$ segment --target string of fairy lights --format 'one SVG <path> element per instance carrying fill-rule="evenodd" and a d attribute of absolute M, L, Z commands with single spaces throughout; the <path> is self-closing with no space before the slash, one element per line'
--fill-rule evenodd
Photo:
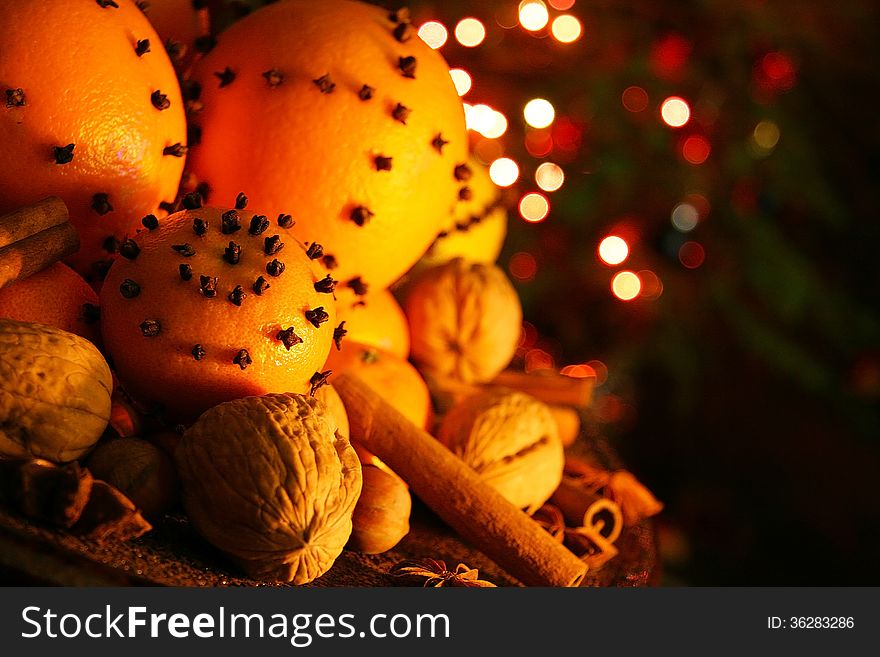
<path fill-rule="evenodd" d="M 463 103 L 474 155 L 489 167 L 490 179 L 500 187 L 516 191 L 518 219 L 536 225 L 551 216 L 554 194 L 566 184 L 566 166 L 574 161 L 582 146 L 582 130 L 565 112 L 559 113 L 552 97 L 521 97 L 519 112 L 505 111 L 486 102 L 473 102 L 481 94 L 481 82 L 473 73 L 458 66 L 449 72 Z M 494 12 L 487 22 L 470 15 L 448 25 L 437 19 L 424 20 L 418 27 L 418 34 L 431 48 L 440 49 L 453 40 L 462 48 L 475 49 L 496 43 L 500 31 L 518 30 L 546 43 L 545 47 L 563 49 L 585 38 L 585 28 L 575 9 L 576 0 L 526 0 Z M 713 150 L 709 135 L 713 109 L 701 99 L 695 103 L 680 94 L 651 99 L 646 89 L 634 84 L 620 91 L 620 106 L 635 119 L 652 119 L 674 134 L 678 157 L 686 164 L 697 168 L 709 161 Z M 597 240 L 595 254 L 600 267 L 609 269 L 608 293 L 619 302 L 654 301 L 663 294 L 663 283 L 655 271 L 634 266 L 633 250 L 639 248 L 638 230 L 618 222 Z M 687 192 L 670 210 L 669 221 L 678 239 L 673 241 L 681 267 L 690 270 L 701 268 L 706 258 L 705 246 L 689 236 L 711 212 L 706 191 Z M 790 58 L 783 52 L 770 52 L 756 62 L 753 83 L 756 93 L 772 94 L 792 87 L 796 70 Z M 661 79 L 665 70 L 685 65 L 692 46 L 684 36 L 671 34 L 657 42 L 652 50 L 650 64 Z M 771 155 L 780 138 L 780 128 L 770 119 L 760 120 L 747 140 L 748 151 L 756 160 Z M 523 341 L 526 370 L 558 367 L 547 350 L 541 349 L 539 336 L 528 336 L 530 325 L 525 324 Z M 512 254 L 507 267 L 513 279 L 526 283 L 534 278 L 539 266 L 533 254 L 524 251 Z M 596 376 L 600 385 L 608 371 L 599 360 L 560 368 L 562 372 L 574 376 Z M 518 161 L 505 148 L 505 142 L 522 135 L 524 150 L 539 163 Z M 508 131 L 513 121 L 523 130 Z"/>

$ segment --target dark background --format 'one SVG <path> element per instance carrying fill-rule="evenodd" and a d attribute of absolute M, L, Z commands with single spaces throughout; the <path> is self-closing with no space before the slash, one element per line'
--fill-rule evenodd
<path fill-rule="evenodd" d="M 415 25 L 434 18 L 446 24 L 451 38 L 440 51 L 453 66 L 465 68 L 475 81 L 464 101 L 488 104 L 508 116 L 509 130 L 493 145 L 474 135 L 478 153 L 510 156 L 520 164 L 520 180 L 508 193 L 511 231 L 499 264 L 515 278 L 531 328 L 518 354 L 529 367 L 591 364 L 600 376 L 588 429 L 609 437 L 629 466 L 667 505 L 660 517 L 666 583 L 696 585 L 877 585 L 880 579 L 876 558 L 880 541 L 880 276 L 878 266 L 878 79 L 880 10 L 875 2 L 774 2 L 758 0 L 576 1 L 570 10 L 584 25 L 584 36 L 573 44 L 557 43 L 547 29 L 532 35 L 516 25 L 517 0 L 466 2 L 411 2 Z M 529 225 L 515 209 L 521 194 L 537 190 L 533 172 L 541 161 L 556 161 L 567 173 L 564 187 L 548 196 L 552 208 L 546 220 Z M 528 152 L 521 107 L 533 97 L 549 98 L 556 108 L 556 123 L 538 137 L 551 140 L 552 150 L 538 158 Z M 663 284 L 660 297 L 623 302 L 610 294 L 610 278 L 619 270 L 652 271 Z M 695 191 L 709 201 L 695 230 L 683 234 L 670 223 L 671 209 Z M 627 237 L 631 257 L 619 267 L 607 267 L 596 257 L 599 240 L 611 233 Z M 692 113 L 688 125 L 674 130 L 659 120 L 660 102 L 673 94 L 687 99 Z M 477 48 L 456 44 L 452 28 L 464 16 L 476 16 L 487 26 L 487 39 Z M 705 162 L 693 165 L 682 155 L 682 143 L 689 136 L 703 137 L 712 149 Z M 759 121 L 773 121 L 781 135 L 774 149 L 756 149 L 752 134 Z M 626 111 L 621 101 L 622 91 L 633 84 L 646 90 L 650 102 L 643 112 Z M 705 262 L 691 270 L 680 263 L 679 248 L 689 240 L 705 249 Z"/>

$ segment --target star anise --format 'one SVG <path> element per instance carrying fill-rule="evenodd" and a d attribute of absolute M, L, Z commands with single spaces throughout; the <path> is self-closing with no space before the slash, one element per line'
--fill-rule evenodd
<path fill-rule="evenodd" d="M 393 566 L 389 572 L 397 577 L 413 580 L 424 580 L 422 587 L 474 587 L 481 588 L 497 586 L 489 581 L 479 579 L 479 569 L 469 567 L 460 562 L 453 571 L 448 570 L 445 561 L 428 558 L 424 559 L 404 561 Z"/>

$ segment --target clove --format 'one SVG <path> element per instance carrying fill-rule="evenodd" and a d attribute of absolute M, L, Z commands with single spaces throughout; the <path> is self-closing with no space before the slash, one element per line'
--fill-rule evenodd
<path fill-rule="evenodd" d="M 320 328 L 321 324 L 329 320 L 329 314 L 325 311 L 323 306 L 319 306 L 319 307 L 305 311 L 305 318 L 316 328 Z"/>
<path fill-rule="evenodd" d="M 91 207 L 95 212 L 101 216 L 103 216 L 110 212 L 114 209 L 109 201 L 109 197 L 107 193 L 97 193 L 93 195 Z"/>
<path fill-rule="evenodd" d="M 71 143 L 64 146 L 57 146 L 53 147 L 55 163 L 61 165 L 70 163 L 73 160 L 75 144 Z"/>
<path fill-rule="evenodd" d="M 120 285 L 119 289 L 122 296 L 127 299 L 132 299 L 137 297 L 140 293 L 141 289 L 139 284 L 133 280 L 126 278 Z"/>
<path fill-rule="evenodd" d="M 288 351 L 294 346 L 303 342 L 303 339 L 296 334 L 293 327 L 289 327 L 289 328 L 281 330 L 276 334 L 276 339 L 282 343 Z"/>
<path fill-rule="evenodd" d="M 336 85 L 332 81 L 329 74 L 325 74 L 319 78 L 312 80 L 313 82 L 319 89 L 322 94 L 328 94 L 333 92 Z"/>
<path fill-rule="evenodd" d="M 147 229 L 151 231 L 157 229 L 159 226 L 159 222 L 157 217 L 153 214 L 149 214 L 142 218 L 141 222 L 143 226 Z"/>
<path fill-rule="evenodd" d="M 253 361 L 247 349 L 240 349 L 237 353 L 232 362 L 240 367 L 241 370 L 245 370 Z"/>

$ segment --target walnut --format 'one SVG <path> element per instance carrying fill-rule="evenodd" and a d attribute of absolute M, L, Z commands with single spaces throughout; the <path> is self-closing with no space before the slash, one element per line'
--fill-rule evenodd
<path fill-rule="evenodd" d="M 407 293 L 405 310 L 410 327 L 412 358 L 422 372 L 435 378 L 448 378 L 465 383 L 486 382 L 495 378 L 511 361 L 520 338 L 522 326 L 522 310 L 516 291 L 502 270 L 492 264 L 470 263 L 459 257 L 444 264 L 426 270 L 419 275 Z"/>
<path fill-rule="evenodd" d="M 438 430 L 437 438 L 471 467 L 488 483 L 514 504 L 530 513 L 541 507 L 558 486 L 562 478 L 564 459 L 563 447 L 553 417 L 545 404 L 525 394 L 501 389 L 488 389 L 465 398 L 453 407 L 444 418 Z"/>
<path fill-rule="evenodd" d="M 319 400 L 295 394 L 273 394 L 225 402 L 205 412 L 184 435 L 175 455 L 182 483 L 184 506 L 199 534 L 228 555 L 254 578 L 306 584 L 326 572 L 341 552 L 351 533 L 353 511 L 362 487 L 361 467 L 347 438 L 336 432 L 335 420 Z"/>
<path fill-rule="evenodd" d="M 315 394 L 315 398 L 319 399 L 323 403 L 327 413 L 331 415 L 331 422 L 335 424 L 337 433 L 347 438 L 350 438 L 350 430 L 347 413 L 344 404 L 335 389 L 332 385 L 326 385 L 319 388 Z"/>

